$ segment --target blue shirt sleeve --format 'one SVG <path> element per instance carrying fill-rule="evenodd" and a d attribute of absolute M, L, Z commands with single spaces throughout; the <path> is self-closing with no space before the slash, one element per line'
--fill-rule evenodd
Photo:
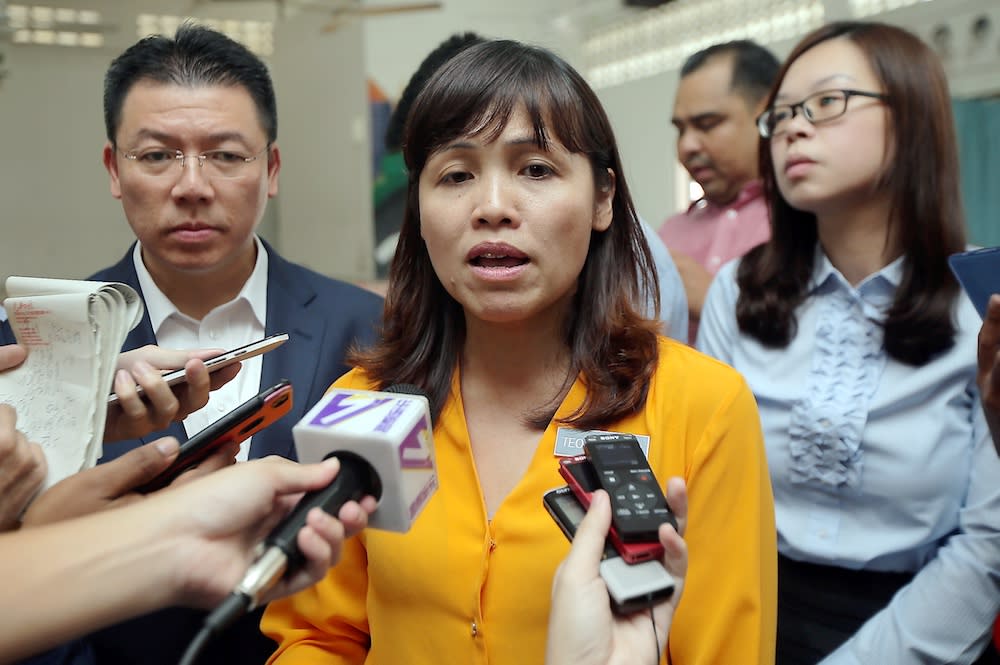
<path fill-rule="evenodd" d="M 735 313 L 736 302 L 738 297 L 738 289 L 735 279 L 735 271 L 740 259 L 735 259 L 722 267 L 713 279 L 705 298 L 699 325 L 696 346 L 698 350 L 728 364 L 732 365 L 732 351 L 740 334 Z"/>
<path fill-rule="evenodd" d="M 872 617 L 845 643 L 822 661 L 820 665 L 864 665 L 868 663 L 931 664 L 965 664 L 974 662 L 989 640 L 992 625 L 1000 609 L 1000 529 L 1000 493 L 997 481 L 1000 476 L 1000 464 L 981 409 L 973 410 L 974 448 L 970 465 L 968 493 L 959 512 L 959 528 L 919 571 L 911 582 L 896 594 L 888 606 Z M 980 403 L 978 393 L 973 383 L 970 388 L 975 405 Z"/>
<path fill-rule="evenodd" d="M 651 226 L 644 221 L 639 220 L 652 255 L 658 277 L 661 305 L 660 318 L 666 326 L 666 335 L 683 343 L 694 342 L 688 339 L 688 307 L 685 290 L 679 273 L 666 247 Z M 652 302 L 648 307 L 652 310 Z"/>

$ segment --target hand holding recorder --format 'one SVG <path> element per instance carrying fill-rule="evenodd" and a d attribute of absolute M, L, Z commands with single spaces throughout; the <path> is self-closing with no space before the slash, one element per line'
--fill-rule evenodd
<path fill-rule="evenodd" d="M 666 521 L 677 528 L 677 523 L 636 438 L 629 434 L 607 433 L 586 436 L 584 447 L 587 455 L 560 459 L 560 472 L 584 507 L 589 506 L 593 491 L 603 489 L 608 493 L 612 503 L 612 527 L 609 533 L 609 539 L 627 563 L 633 564 L 661 558 L 663 552 L 657 537 L 659 525 Z"/>
<path fill-rule="evenodd" d="M 672 619 L 682 594 L 687 567 L 687 550 L 684 541 L 671 524 L 662 524 L 658 531 L 658 540 L 665 553 L 661 564 L 674 580 L 673 594 L 647 610 L 624 615 L 613 614 L 606 584 L 599 571 L 605 554 L 606 540 L 611 523 L 611 506 L 606 492 L 596 491 L 592 498 L 591 506 L 576 532 L 570 552 L 557 571 L 554 578 L 545 665 L 609 665 L 613 663 L 633 663 L 639 665 L 653 665 L 658 662 L 666 645 Z M 686 488 L 681 478 L 671 478 L 667 485 L 667 494 L 682 533 L 686 522 L 687 506 Z"/>

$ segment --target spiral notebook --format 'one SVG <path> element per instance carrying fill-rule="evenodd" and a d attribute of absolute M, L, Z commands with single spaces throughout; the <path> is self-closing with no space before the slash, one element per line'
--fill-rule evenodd
<path fill-rule="evenodd" d="M 31 440 L 40 444 L 45 452 L 48 470 L 44 489 L 72 474 L 96 464 L 102 453 L 108 394 L 111 390 L 120 350 L 128 333 L 141 320 L 144 309 L 139 294 L 127 284 L 11 276 L 6 281 L 7 297 L 3 304 L 18 343 L 27 349 L 27 359 L 18 367 L 0 374 L 0 401 L 13 405 L 17 412 L 17 426 Z"/>

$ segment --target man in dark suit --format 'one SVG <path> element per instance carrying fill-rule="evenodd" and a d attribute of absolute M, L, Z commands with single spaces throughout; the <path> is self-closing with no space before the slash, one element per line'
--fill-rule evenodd
<path fill-rule="evenodd" d="M 169 434 L 183 440 L 265 388 L 287 377 L 294 387 L 293 411 L 245 444 L 237 460 L 274 454 L 295 458 L 291 428 L 345 370 L 345 355 L 352 344 L 366 344 L 375 337 L 382 299 L 355 286 L 333 280 L 284 259 L 255 235 L 269 198 L 277 194 L 280 165 L 275 96 L 266 65 L 244 47 L 212 29 L 185 24 L 172 39 L 160 36 L 142 39 L 112 62 L 105 77 L 104 110 L 108 141 L 102 154 L 114 197 L 119 198 L 137 241 L 118 264 L 94 274 L 91 279 L 126 282 L 141 292 L 147 311 L 141 323 L 127 338 L 125 350 L 152 343 L 166 348 L 234 348 L 273 333 L 288 332 L 289 340 L 279 348 L 245 362 L 236 379 L 212 394 L 207 407 L 147 439 Z M 87 641 L 99 665 L 175 665 L 200 626 L 205 613 L 172 608 L 93 634 Z M 258 631 L 260 613 L 256 611 L 215 639 L 203 655 L 203 662 L 263 664 L 274 645 Z M 105 461 L 141 444 L 139 440 L 107 446 Z"/>

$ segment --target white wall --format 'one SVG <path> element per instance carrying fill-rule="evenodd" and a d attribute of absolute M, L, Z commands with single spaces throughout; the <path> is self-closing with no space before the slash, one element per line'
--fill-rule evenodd
<path fill-rule="evenodd" d="M 348 280 L 368 279 L 374 274 L 371 158 L 362 26 L 351 23 L 332 33 L 321 33 L 314 15 L 302 14 L 277 23 L 272 71 L 279 108 L 279 142 L 282 158 L 278 198 L 271 203 L 278 208 L 277 244 L 283 255 L 323 273 Z"/>
<path fill-rule="evenodd" d="M 110 53 L 38 47 L 6 48 L 9 75 L 0 88 L 0 217 L 3 233 L 0 237 L 0 277 L 17 274 L 80 278 L 111 262 L 124 252 L 131 235 L 116 201 L 110 197 L 107 175 L 100 160 L 104 139 L 101 98 L 102 73 L 110 57 Z"/>
<path fill-rule="evenodd" d="M 676 132 L 670 123 L 671 113 L 678 77 L 676 72 L 667 72 L 652 77 L 600 90 L 599 96 L 612 123 L 624 164 L 625 175 L 639 215 L 657 229 L 665 218 L 679 207 L 675 200 L 674 173 Z"/>

